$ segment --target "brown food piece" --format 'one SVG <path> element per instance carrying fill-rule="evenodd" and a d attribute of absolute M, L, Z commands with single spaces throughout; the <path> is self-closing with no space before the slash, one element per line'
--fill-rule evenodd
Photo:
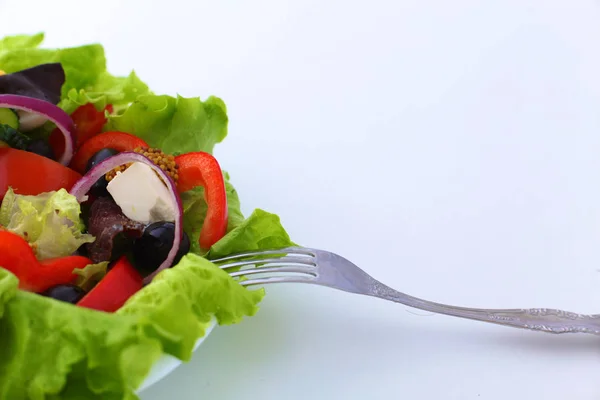
<path fill-rule="evenodd" d="M 115 251 L 120 251 L 119 245 L 123 246 L 134 239 L 141 237 L 145 228 L 145 224 L 131 220 L 122 213 L 121 209 L 111 198 L 105 197 L 100 197 L 91 204 L 90 211 L 90 216 L 88 222 L 88 232 L 96 238 L 94 242 L 87 244 L 89 258 L 95 263 L 112 260 L 121 254 L 114 254 Z"/>

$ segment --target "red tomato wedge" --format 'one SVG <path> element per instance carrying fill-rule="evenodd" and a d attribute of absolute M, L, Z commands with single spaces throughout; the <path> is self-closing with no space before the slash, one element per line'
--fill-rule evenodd
<path fill-rule="evenodd" d="M 54 191 L 63 188 L 69 190 L 81 176 L 81 175 L 69 168 L 64 166 L 57 162 L 50 159 L 33 153 L 11 148 L 0 148 L 0 200 L 11 186 L 15 193 L 26 195 L 36 195 L 45 192 Z"/>
<path fill-rule="evenodd" d="M 76 127 L 76 148 L 78 148 L 87 140 L 101 133 L 103 127 L 107 120 L 105 116 L 105 111 L 112 113 L 113 109 L 113 105 L 107 105 L 102 111 L 97 111 L 93 104 L 88 103 L 75 110 L 71 115 L 71 117 Z"/>

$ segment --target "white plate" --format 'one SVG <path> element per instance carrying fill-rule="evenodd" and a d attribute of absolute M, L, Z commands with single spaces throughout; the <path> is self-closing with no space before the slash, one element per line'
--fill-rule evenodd
<path fill-rule="evenodd" d="M 170 355 L 164 354 L 153 366 L 149 374 L 145 380 L 140 386 L 136 392 L 139 393 L 163 379 L 181 365 L 182 361 Z M 214 317 L 207 328 L 204 336 L 202 337 L 194 344 L 194 353 L 212 331 L 216 325 L 216 320 Z"/>

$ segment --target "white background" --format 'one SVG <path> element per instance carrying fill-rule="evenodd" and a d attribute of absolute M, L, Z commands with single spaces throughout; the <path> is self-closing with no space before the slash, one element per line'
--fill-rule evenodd
<path fill-rule="evenodd" d="M 150 2 L 0 1 L 0 34 L 47 31 L 47 47 L 99 42 L 105 44 L 111 72 L 125 75 L 132 68 L 158 92 L 204 97 L 215 93 L 228 103 L 231 135 L 215 152 L 240 192 L 245 213 L 258 206 L 279 214 L 296 242 L 341 253 L 390 286 L 428 299 L 461 305 L 491 307 L 553 307 L 588 313 L 600 312 L 600 4 L 596 1 L 333 1 L 182 1 Z M 583 335 L 553 336 L 493 326 L 410 310 L 400 305 L 310 286 L 272 286 L 259 314 L 240 325 L 217 329 L 189 363 L 143 394 L 141 399 L 434 399 L 599 399 L 600 339 Z"/>

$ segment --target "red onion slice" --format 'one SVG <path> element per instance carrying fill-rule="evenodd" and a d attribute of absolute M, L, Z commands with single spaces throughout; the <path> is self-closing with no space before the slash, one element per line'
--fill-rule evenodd
<path fill-rule="evenodd" d="M 168 254 L 167 257 L 154 273 L 145 278 L 145 283 L 150 282 L 154 276 L 162 270 L 170 266 L 175 258 L 179 248 L 183 233 L 183 214 L 181 201 L 174 182 L 171 177 L 149 159 L 141 154 L 133 152 L 123 152 L 106 159 L 96 165 L 85 175 L 78 181 L 74 184 L 69 193 L 76 197 L 80 203 L 86 200 L 87 194 L 95 182 L 108 172 L 119 166 L 127 163 L 136 162 L 144 163 L 152 168 L 162 179 L 166 184 L 175 208 L 175 235 L 173 245 Z"/>
<path fill-rule="evenodd" d="M 18 95 L 6 94 L 0 94 L 0 108 L 11 108 L 41 115 L 56 124 L 63 135 L 65 140 L 65 148 L 63 153 L 57 161 L 63 165 L 68 165 L 73 155 L 75 131 L 75 126 L 69 115 L 59 107 L 49 102 L 35 98 Z"/>

